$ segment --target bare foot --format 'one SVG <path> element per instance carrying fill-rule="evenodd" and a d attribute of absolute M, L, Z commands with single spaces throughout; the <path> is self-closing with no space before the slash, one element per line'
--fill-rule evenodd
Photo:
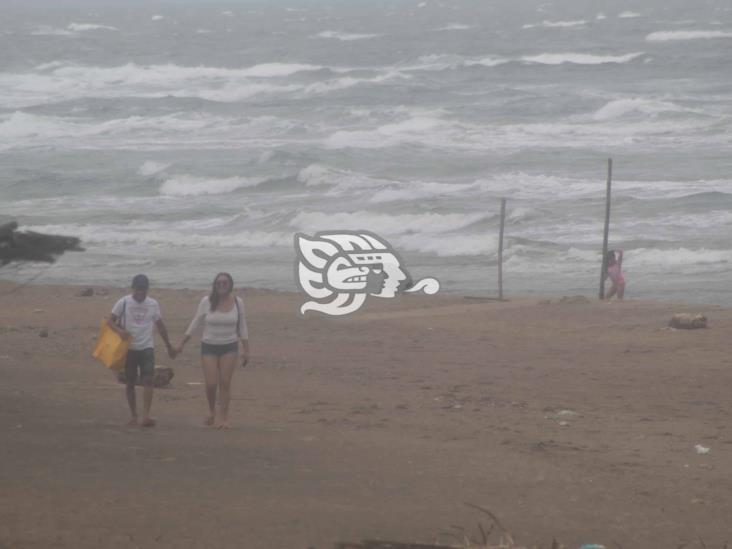
<path fill-rule="evenodd" d="M 204 420 L 204 425 L 209 426 L 215 425 L 214 424 L 215 418 L 213 417 L 215 416 L 207 416 Z"/>
<path fill-rule="evenodd" d="M 142 423 L 141 424 L 142 427 L 152 427 L 156 425 L 156 423 L 154 419 L 148 417 L 148 418 L 143 419 Z"/>
<path fill-rule="evenodd" d="M 127 424 L 128 427 L 136 427 L 139 425 L 138 422 L 137 418 L 132 418 Z"/>
<path fill-rule="evenodd" d="M 225 430 L 230 428 L 228 421 L 228 420 L 224 421 L 220 421 L 216 424 L 216 428 L 218 429 Z"/>

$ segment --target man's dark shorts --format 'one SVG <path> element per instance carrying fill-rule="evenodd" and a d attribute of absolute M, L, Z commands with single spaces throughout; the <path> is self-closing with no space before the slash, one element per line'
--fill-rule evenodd
<path fill-rule="evenodd" d="M 154 375 L 155 361 L 153 347 L 141 350 L 129 350 L 127 356 L 125 366 L 125 376 L 127 384 L 136 384 L 139 369 L 141 379 L 149 378 L 152 379 Z"/>

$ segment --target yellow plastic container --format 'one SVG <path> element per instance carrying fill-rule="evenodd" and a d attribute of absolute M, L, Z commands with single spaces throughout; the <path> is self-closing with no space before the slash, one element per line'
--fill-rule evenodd
<path fill-rule="evenodd" d="M 105 318 L 101 324 L 95 347 L 91 355 L 113 371 L 121 371 L 124 367 L 129 346 L 129 342 L 123 339 L 110 327 Z"/>

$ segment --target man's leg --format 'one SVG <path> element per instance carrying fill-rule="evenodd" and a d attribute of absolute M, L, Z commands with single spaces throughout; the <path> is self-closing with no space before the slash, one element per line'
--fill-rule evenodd
<path fill-rule="evenodd" d="M 137 378 L 138 360 L 138 353 L 134 351 L 129 351 L 126 359 L 125 366 L 126 388 L 126 396 L 131 415 L 131 419 L 128 424 L 130 426 L 134 426 L 138 425 L 136 402 L 136 391 L 135 387 Z"/>
<path fill-rule="evenodd" d="M 154 353 L 152 349 L 145 349 L 142 353 L 143 357 L 141 363 L 143 390 L 143 416 L 142 427 L 150 427 L 155 425 L 155 421 L 150 417 L 150 413 L 153 397 L 154 366 L 155 367 Z"/>

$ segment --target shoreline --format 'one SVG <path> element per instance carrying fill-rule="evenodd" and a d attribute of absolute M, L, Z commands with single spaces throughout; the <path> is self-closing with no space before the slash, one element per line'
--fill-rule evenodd
<path fill-rule="evenodd" d="M 551 293 L 531 295 L 521 294 L 505 296 L 503 300 L 492 294 L 480 295 L 480 292 L 446 291 L 441 290 L 436 294 L 431 295 L 421 294 L 399 294 L 394 298 L 386 299 L 369 296 L 363 309 L 367 308 L 369 303 L 394 301 L 404 298 L 408 300 L 425 299 L 505 303 L 514 302 L 544 304 L 570 303 L 585 300 L 589 303 L 607 304 L 609 300 L 601 300 L 594 294 L 590 296 L 579 293 Z M 0 278 L 0 297 L 11 294 L 16 290 L 27 288 L 72 288 L 78 291 L 89 288 L 93 289 L 95 295 L 105 296 L 115 292 L 126 296 L 131 288 L 112 284 L 85 284 L 33 282 L 20 283 Z M 712 310 L 732 309 L 732 304 L 714 304 L 681 300 L 647 299 L 628 297 L 623 302 L 637 304 L 654 304 L 681 307 L 693 307 Z M 304 301 L 310 298 L 295 289 L 290 290 L 252 286 L 236 287 L 237 292 L 264 294 L 269 293 L 297 297 Z M 189 293 L 196 292 L 202 294 L 210 291 L 210 286 L 156 286 L 152 284 L 150 291 L 151 298 L 156 291 Z M 347 316 L 358 315 L 358 311 Z M 613 304 L 618 301 L 612 299 Z"/>
<path fill-rule="evenodd" d="M 159 425 L 152 430 L 128 429 L 123 386 L 89 356 L 101 319 L 127 288 L 107 288 L 107 295 L 79 296 L 80 285 L 28 285 L 7 295 L 8 283 L 0 283 L 0 427 L 6 442 L 0 457 L 0 544 L 22 548 L 54 546 L 65 548 L 129 547 L 131 534 L 140 547 L 332 548 L 335 542 L 374 538 L 430 542 L 453 523 L 468 527 L 486 518 L 463 506 L 467 501 L 495 512 L 519 544 L 547 546 L 553 538 L 569 547 L 591 542 L 663 549 L 703 538 L 707 546 L 721 546 L 727 538 L 726 518 L 732 514 L 732 429 L 728 390 L 732 380 L 728 335 L 732 330 L 732 308 L 715 307 L 705 330 L 670 330 L 665 325 L 681 305 L 633 300 L 610 305 L 591 300 L 575 303 L 518 298 L 503 302 L 437 296 L 371 300 L 358 312 L 341 318 L 299 314 L 300 294 L 266 290 L 244 290 L 252 363 L 234 376 L 230 432 L 211 431 L 202 426 L 205 404 L 197 345 L 191 345 L 173 362 L 166 357 L 158 340 L 157 362 L 176 371 L 170 388 L 156 390 L 152 413 Z M 178 341 L 193 314 L 201 291 L 151 288 L 150 295 L 159 300 L 172 341 Z M 696 453 L 697 444 L 711 449 L 706 455 Z"/>

